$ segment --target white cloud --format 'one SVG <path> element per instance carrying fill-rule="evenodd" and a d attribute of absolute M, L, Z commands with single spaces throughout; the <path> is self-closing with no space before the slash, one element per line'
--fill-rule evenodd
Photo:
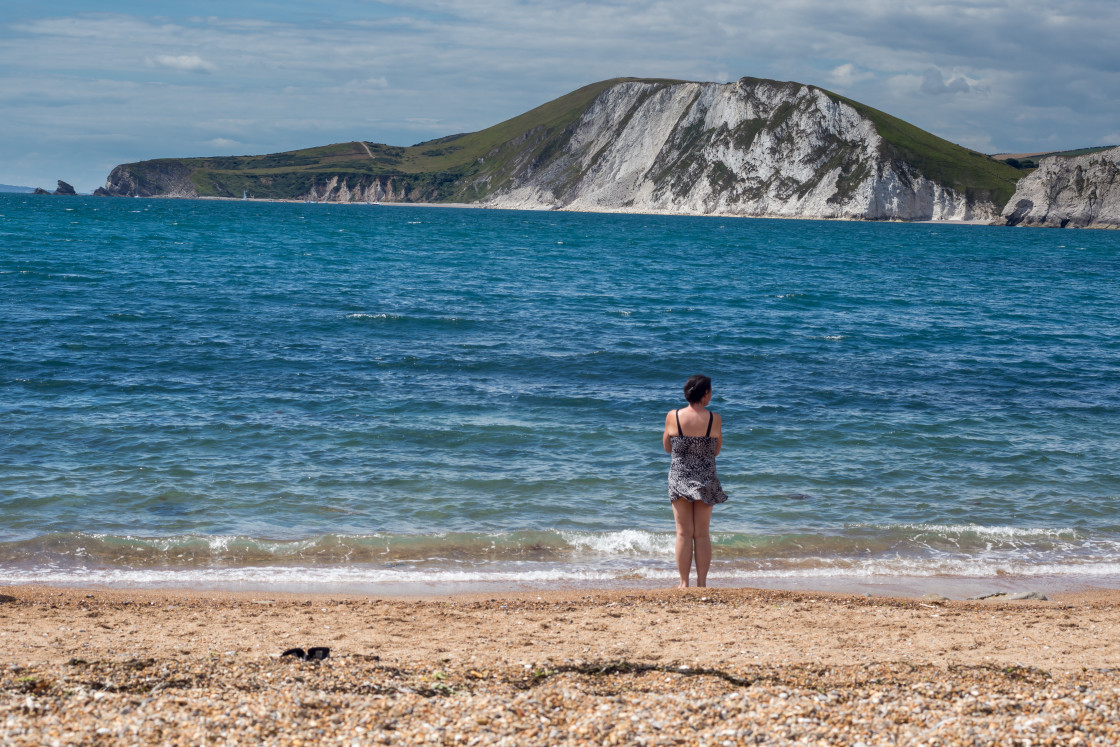
<path fill-rule="evenodd" d="M 218 137 L 205 141 L 204 144 L 215 148 L 226 149 L 237 146 L 238 148 L 244 144 L 240 142 L 232 139 L 222 137 Z"/>
<path fill-rule="evenodd" d="M 969 93 L 975 90 L 975 84 L 961 75 L 956 75 L 946 80 L 941 71 L 935 68 L 929 68 L 923 72 L 920 88 L 921 92 L 930 95 L 939 95 L 963 93 Z"/>
<path fill-rule="evenodd" d="M 442 120 L 433 118 L 407 118 L 405 121 L 420 131 L 431 132 L 436 131 L 445 126 Z"/>
<path fill-rule="evenodd" d="M 852 63 L 846 63 L 832 69 L 828 75 L 828 79 L 832 85 L 842 88 L 845 88 L 860 82 L 874 78 L 874 74 L 857 69 Z"/>
<path fill-rule="evenodd" d="M 370 77 L 370 78 L 350 80 L 334 88 L 337 92 L 358 95 L 363 95 L 372 94 L 383 91 L 389 88 L 389 84 L 387 78 L 383 76 Z"/>
<path fill-rule="evenodd" d="M 158 65 L 169 68 L 186 72 L 201 73 L 208 73 L 217 71 L 218 67 L 212 63 L 206 61 L 196 55 L 160 55 L 153 60 Z"/>

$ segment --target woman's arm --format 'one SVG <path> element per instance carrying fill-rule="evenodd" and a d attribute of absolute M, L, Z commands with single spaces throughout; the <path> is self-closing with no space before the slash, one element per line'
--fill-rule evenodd
<path fill-rule="evenodd" d="M 713 413 L 714 416 L 711 436 L 716 439 L 715 454 L 718 456 L 722 448 L 722 420 L 720 415 Z"/>
<path fill-rule="evenodd" d="M 672 411 L 666 414 L 665 425 L 663 432 L 663 446 L 666 453 L 671 453 L 672 451 L 671 443 L 670 439 L 672 434 L 671 427 L 673 413 Z"/>

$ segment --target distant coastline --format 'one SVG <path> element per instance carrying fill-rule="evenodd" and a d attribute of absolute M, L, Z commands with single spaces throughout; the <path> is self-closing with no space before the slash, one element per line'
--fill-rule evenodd
<path fill-rule="evenodd" d="M 337 205 L 344 206 L 444 208 L 458 209 L 576 213 L 614 215 L 643 215 L 673 217 L 693 217 L 719 219 L 808 220 L 824 220 L 832 222 L 869 222 L 985 226 L 1002 224 L 984 220 L 947 219 L 941 220 L 918 220 L 888 219 L 871 221 L 849 218 L 833 218 L 825 219 L 808 216 L 768 215 L 745 215 L 714 213 L 698 213 L 669 210 L 624 208 L 598 209 L 558 207 L 549 209 L 522 207 L 510 207 L 477 203 L 382 201 L 378 202 L 358 201 L 315 201 L 295 199 L 211 196 L 190 197 L 173 195 L 152 195 L 132 199 L 181 200 L 193 200 L 211 202 Z"/>
<path fill-rule="evenodd" d="M 347 203 L 455 204 L 551 211 L 867 220 L 994 220 L 1013 193 L 1022 171 L 896 120 L 872 108 L 811 85 L 746 77 L 727 84 L 622 77 L 591 84 L 487 129 L 404 147 L 366 141 L 343 142 L 279 153 L 220 157 L 162 158 L 116 165 L 96 194 L 110 196 L 255 197 L 267 199 Z"/>
<path fill-rule="evenodd" d="M 186 200 L 195 199 L 205 201 L 245 202 L 264 203 L 307 204 L 347 205 L 378 207 L 383 206 L 417 206 L 422 207 L 445 208 L 483 209 L 488 207 L 480 204 L 460 203 L 431 203 L 354 201 L 344 202 L 273 198 L 258 198 L 248 197 L 244 198 L 217 196 L 185 197 L 165 195 L 147 197 L 138 199 L 182 199 Z"/>
<path fill-rule="evenodd" d="M 279 153 L 220 157 L 161 158 L 117 165 L 94 195 L 194 197 L 348 204 L 413 204 L 615 214 L 678 215 L 1089 228 L 1120 228 L 1120 192 L 1114 176 L 1120 149 L 1097 146 L 1068 151 L 987 155 L 952 143 L 861 103 L 811 85 L 745 77 L 731 84 L 620 77 L 589 85 L 487 129 L 401 147 L 367 141 L 350 141 Z"/>

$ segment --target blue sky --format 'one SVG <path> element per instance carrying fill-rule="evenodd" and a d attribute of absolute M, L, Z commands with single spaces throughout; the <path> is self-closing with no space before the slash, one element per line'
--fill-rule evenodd
<path fill-rule="evenodd" d="M 786 0 L 780 3 L 635 0 L 560 3 L 537 0 L 459 0 L 268 2 L 262 0 L 32 3 L 0 1 L 0 183 L 52 187 L 60 177 L 85 192 L 101 185 L 115 164 L 158 157 L 267 153 L 358 139 L 402 145 L 489 126 L 591 82 L 619 76 L 660 77 L 723 82 L 750 75 L 820 85 L 892 114 L 950 140 L 987 153 L 1060 149 L 1120 143 L 1120 4 L 1115 0 L 920 2 L 904 0 Z"/>

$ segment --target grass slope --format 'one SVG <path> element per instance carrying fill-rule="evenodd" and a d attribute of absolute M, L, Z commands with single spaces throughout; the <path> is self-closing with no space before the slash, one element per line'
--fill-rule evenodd
<path fill-rule="evenodd" d="M 545 163 L 565 141 L 570 127 L 602 92 L 621 82 L 636 81 L 665 85 L 683 81 L 655 79 L 617 78 L 588 85 L 527 112 L 478 132 L 455 135 L 405 147 L 355 141 L 268 155 L 203 158 L 170 159 L 191 170 L 191 181 L 201 196 L 241 197 L 242 191 L 259 198 L 293 198 L 338 176 L 353 187 L 392 179 L 399 192 L 403 191 L 408 199 L 428 201 L 477 200 L 505 184 L 515 162 Z M 825 90 L 826 95 L 850 105 L 873 122 L 887 144 L 889 158 L 904 160 L 928 178 L 978 199 L 990 199 L 1000 205 L 1008 201 L 1022 172 L 1006 164 L 937 137 L 891 115 Z M 142 176 L 152 162 L 128 164 L 133 172 Z M 472 181 L 476 185 L 469 194 L 463 191 L 464 177 L 483 176 Z"/>
<path fill-rule="evenodd" d="M 871 107 L 823 89 L 830 98 L 847 103 L 873 122 L 880 135 L 888 144 L 890 157 L 905 160 L 926 178 L 952 188 L 974 199 L 990 199 L 998 206 L 1005 205 L 1014 193 L 1016 183 L 1022 175 L 1019 170 L 1003 162 L 940 138 L 909 123 Z"/>
<path fill-rule="evenodd" d="M 586 86 L 525 113 L 479 132 L 456 135 L 405 147 L 357 141 L 267 155 L 172 159 L 191 170 L 191 180 L 200 196 L 240 197 L 243 191 L 260 198 L 290 198 L 307 193 L 312 186 L 324 184 L 332 177 L 346 178 L 352 187 L 358 183 L 369 184 L 372 179 L 394 177 L 423 199 L 444 200 L 454 197 L 454 182 L 480 170 L 479 160 L 534 131 L 550 134 L 562 130 L 577 120 L 601 92 L 625 79 L 613 79 Z M 133 172 L 142 175 L 154 161 L 128 164 Z"/>
<path fill-rule="evenodd" d="M 1028 172 L 1037 168 L 1042 158 L 1051 156 L 1072 157 L 1090 154 L 1112 149 L 1118 146 L 1111 145 L 1107 146 L 1096 146 L 1063 151 L 1039 152 L 1027 155 L 1017 159 L 1009 155 L 1003 155 L 995 156 L 995 159 L 1008 164 L 1024 172 Z"/>

